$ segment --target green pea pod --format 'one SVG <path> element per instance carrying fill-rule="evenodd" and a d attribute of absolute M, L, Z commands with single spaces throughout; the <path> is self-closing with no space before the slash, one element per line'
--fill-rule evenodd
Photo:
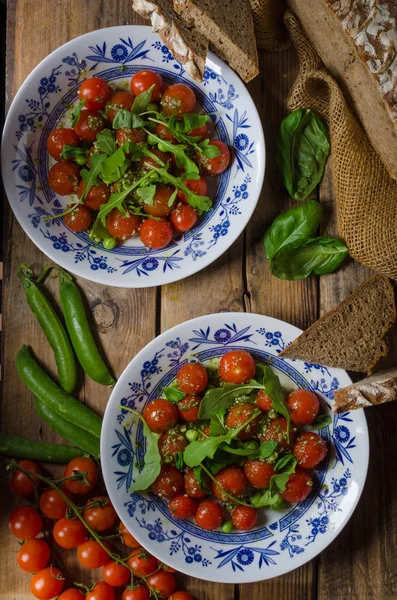
<path fill-rule="evenodd" d="M 81 456 L 81 449 L 76 447 L 62 444 L 52 444 L 30 440 L 17 436 L 11 436 L 0 432 L 0 454 L 15 458 L 21 458 L 46 462 L 60 464 L 66 464 L 74 458 Z"/>
<path fill-rule="evenodd" d="M 55 412 L 43 401 L 36 397 L 34 399 L 35 408 L 37 412 L 44 421 L 55 431 L 64 438 L 80 448 L 79 455 L 81 455 L 81 450 L 99 459 L 100 451 L 100 442 L 99 438 L 89 433 L 82 429 L 76 424 L 72 423 L 61 417 Z"/>
<path fill-rule="evenodd" d="M 84 370 L 91 379 L 98 383 L 105 385 L 114 385 L 115 382 L 103 360 L 99 352 L 92 334 L 90 325 L 88 321 L 82 297 L 78 288 L 72 279 L 71 275 L 60 267 L 59 269 L 60 300 L 68 332 L 78 359 Z"/>
<path fill-rule="evenodd" d="M 31 355 L 28 348 L 23 345 L 17 355 L 16 363 L 18 372 L 22 380 L 33 393 L 37 397 L 48 407 L 61 418 L 73 425 L 77 424 L 84 434 L 89 434 L 99 438 L 101 431 L 102 419 L 83 404 L 78 401 L 63 390 L 44 372 Z"/>
<path fill-rule="evenodd" d="M 36 317 L 43 331 L 49 342 L 54 354 L 58 372 L 60 386 L 67 392 L 71 393 L 75 387 L 76 383 L 76 365 L 73 350 L 66 331 L 54 309 L 32 278 L 33 272 L 24 265 L 21 265 L 17 274 L 21 279 L 29 306 Z"/>

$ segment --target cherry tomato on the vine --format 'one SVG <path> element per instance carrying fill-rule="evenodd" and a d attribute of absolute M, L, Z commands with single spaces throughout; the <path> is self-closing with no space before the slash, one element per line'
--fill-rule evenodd
<path fill-rule="evenodd" d="M 102 567 L 109 562 L 110 558 L 108 553 L 104 549 L 97 541 L 91 540 L 87 540 L 78 546 L 77 555 L 79 561 L 81 565 L 87 568 L 92 569 L 96 569 Z M 105 546 L 109 547 L 107 543 L 103 542 Z"/>
<path fill-rule="evenodd" d="M 142 548 L 134 551 L 129 558 L 128 561 L 129 566 L 141 576 L 147 576 L 155 572 L 158 567 L 158 563 L 157 559 Z"/>
<path fill-rule="evenodd" d="M 29 506 L 20 506 L 12 511 L 9 517 L 8 526 L 11 533 L 16 537 L 22 540 L 28 540 L 37 536 L 40 531 L 41 531 L 43 523 L 40 514 L 33 508 Z"/>
<path fill-rule="evenodd" d="M 111 561 L 103 567 L 102 575 L 105 582 L 114 587 L 120 587 L 125 585 L 131 578 L 131 573 L 129 569 L 125 566 L 118 563 L 114 561 Z"/>
<path fill-rule="evenodd" d="M 113 526 L 117 518 L 117 515 L 108 497 L 101 496 L 90 499 L 87 504 L 87 507 L 84 511 L 84 519 L 93 530 L 100 532 L 104 531 Z M 99 503 L 104 504 L 101 506 L 97 506 L 91 507 L 92 503 Z"/>
<path fill-rule="evenodd" d="M 33 476 L 29 477 L 19 470 L 15 470 L 13 473 L 8 485 L 11 490 L 15 493 L 22 496 L 28 496 L 34 493 L 36 487 L 37 490 L 40 484 L 40 480 Z M 22 467 L 41 475 L 41 470 L 38 464 L 30 460 L 20 460 L 16 463 Z"/>
<path fill-rule="evenodd" d="M 149 585 L 157 591 L 162 597 L 168 596 L 174 592 L 176 584 L 175 576 L 171 573 L 161 569 L 147 579 Z"/>
<path fill-rule="evenodd" d="M 95 585 L 92 591 L 89 592 L 84 600 L 116 600 L 116 595 L 114 589 L 108 583 L 104 582 L 99 582 L 95 584 Z"/>
<path fill-rule="evenodd" d="M 61 496 L 57 490 L 50 488 L 43 491 L 40 497 L 39 504 L 41 512 L 48 518 L 53 519 L 60 519 L 65 516 L 67 509 L 67 503 Z M 68 498 L 72 501 L 74 500 L 74 496 L 66 487 L 62 487 L 61 490 L 67 498 Z"/>
<path fill-rule="evenodd" d="M 98 112 L 94 110 L 81 110 L 79 118 L 77 122 L 74 126 L 74 130 L 78 135 L 82 139 L 89 142 L 94 142 L 96 139 L 98 133 L 105 129 L 107 125 L 104 117 Z"/>
<path fill-rule="evenodd" d="M 17 555 L 17 562 L 20 568 L 26 572 L 35 573 L 45 568 L 50 558 L 50 549 L 47 543 L 44 540 L 32 538 L 34 539 L 27 540 L 20 548 Z"/>
<path fill-rule="evenodd" d="M 255 362 L 251 354 L 244 350 L 233 350 L 222 356 L 219 365 L 219 373 L 224 382 L 231 383 L 242 384 L 247 382 L 255 376 Z"/>
<path fill-rule="evenodd" d="M 287 399 L 287 404 L 291 414 L 291 420 L 293 423 L 305 425 L 306 424 L 310 424 L 316 417 L 319 411 L 320 406 L 319 401 L 315 393 L 309 390 L 299 389 L 300 390 L 295 390 L 290 393 Z"/>
<path fill-rule="evenodd" d="M 73 129 L 69 128 L 60 127 L 52 131 L 49 136 L 47 140 L 47 148 L 49 153 L 55 160 L 60 161 L 61 159 L 61 155 L 64 145 L 78 147 L 80 143 L 79 137 Z"/>
<path fill-rule="evenodd" d="M 156 72 L 151 70 L 146 69 L 137 72 L 130 81 L 130 89 L 132 93 L 136 96 L 142 93 L 147 90 L 153 85 L 155 86 L 152 91 L 151 102 L 155 102 L 158 98 L 163 88 L 163 80 L 161 76 Z"/>
<path fill-rule="evenodd" d="M 58 545 L 64 548 L 69 549 L 78 547 L 88 536 L 88 531 L 82 522 L 78 519 L 69 519 L 64 517 L 57 521 L 53 530 L 53 536 Z"/>
<path fill-rule="evenodd" d="M 75 588 L 70 588 L 62 593 L 58 598 L 57 600 L 84 600 L 85 598 L 84 593 L 79 590 Z"/>
<path fill-rule="evenodd" d="M 211 140 L 208 145 L 211 146 L 215 146 L 220 152 L 218 156 L 211 158 L 206 157 L 203 153 L 197 152 L 196 157 L 197 161 L 202 172 L 207 175 L 211 176 L 218 175 L 225 171 L 229 165 L 230 161 L 230 150 L 226 144 L 219 140 Z"/>
<path fill-rule="evenodd" d="M 53 191 L 59 195 L 63 196 L 72 194 L 76 191 L 80 178 L 80 169 L 76 164 L 66 160 L 61 160 L 54 164 L 51 168 L 48 175 L 48 184 Z"/>
<path fill-rule="evenodd" d="M 170 216 L 170 220 L 175 230 L 179 232 L 186 232 L 190 230 L 196 224 L 198 217 L 197 213 L 195 209 L 189 205 L 181 204 L 176 209 L 171 212 Z"/>
<path fill-rule="evenodd" d="M 127 546 L 131 548 L 139 548 L 140 546 L 139 542 L 132 536 L 126 527 L 121 521 L 119 527 L 120 535 L 121 533 L 123 543 Z"/>
<path fill-rule="evenodd" d="M 78 89 L 78 96 L 80 101 L 84 99 L 84 108 L 86 109 L 99 110 L 103 108 L 111 94 L 111 90 L 108 84 L 103 79 L 96 77 L 91 77 L 83 82 Z"/>
<path fill-rule="evenodd" d="M 208 384 L 208 375 L 204 367 L 199 363 L 192 363 L 194 362 L 183 365 L 179 370 L 176 377 L 178 388 L 187 394 L 196 394 L 204 391 Z"/>
<path fill-rule="evenodd" d="M 157 220 L 150 218 L 144 220 L 141 226 L 140 233 L 140 239 L 145 246 L 151 249 L 159 249 L 163 248 L 169 244 L 172 238 L 172 228 L 169 222 L 163 219 Z"/>
<path fill-rule="evenodd" d="M 174 592 L 168 599 L 169 600 L 193 600 L 193 596 L 189 593 L 184 591 L 176 591 L 178 592 Z"/>
<path fill-rule="evenodd" d="M 69 478 L 78 473 L 86 472 L 85 477 L 89 485 L 87 485 L 78 481 L 68 480 L 64 482 L 65 487 L 71 492 L 77 495 L 81 495 L 89 493 L 93 489 L 98 477 L 98 468 L 94 461 L 86 457 L 79 457 L 71 460 L 66 467 L 64 474 L 64 478 Z"/>
<path fill-rule="evenodd" d="M 73 231 L 78 232 L 85 231 L 90 225 L 92 221 L 92 214 L 89 208 L 85 204 L 81 204 L 76 206 L 71 211 L 64 215 L 63 219 L 67 227 L 68 227 Z"/>
<path fill-rule="evenodd" d="M 125 589 L 122 595 L 122 600 L 149 600 L 149 597 L 150 598 L 148 589 L 144 586 L 142 585 L 138 585 L 140 586 L 133 588 L 135 589 Z"/>
<path fill-rule="evenodd" d="M 62 592 L 64 585 L 64 579 L 60 571 L 56 567 L 50 566 L 36 573 L 32 578 L 30 584 L 30 588 L 33 596 L 39 600 L 51 600 L 57 596 Z"/>
<path fill-rule="evenodd" d="M 180 114 L 192 112 L 196 103 L 196 97 L 194 91 L 188 85 L 177 83 L 169 86 L 165 91 L 162 98 L 161 103 L 164 113 L 168 115 L 180 115 Z"/>
<path fill-rule="evenodd" d="M 156 433 L 164 433 L 177 424 L 178 420 L 178 410 L 175 404 L 168 400 L 162 398 L 158 398 L 149 402 L 145 407 L 142 413 L 142 415 L 146 423 L 150 430 Z"/>

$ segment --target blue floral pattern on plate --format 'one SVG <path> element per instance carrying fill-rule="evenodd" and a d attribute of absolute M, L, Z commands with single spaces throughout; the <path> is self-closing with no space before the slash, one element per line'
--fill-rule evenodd
<path fill-rule="evenodd" d="M 300 332 L 286 323 L 258 315 L 231 313 L 198 318 L 181 325 L 161 335 L 141 352 L 127 368 L 112 394 L 105 417 L 101 452 L 105 479 L 110 496 L 122 519 L 141 543 L 168 564 L 187 573 L 213 581 L 242 582 L 273 577 L 302 564 L 317 554 L 334 537 L 350 515 L 343 500 L 348 495 L 351 507 L 356 503 L 364 482 L 368 455 L 368 445 L 365 418 L 359 411 L 334 416 L 332 423 L 319 432 L 330 449 L 327 457 L 315 472 L 313 490 L 307 499 L 280 512 L 260 511 L 259 525 L 254 531 L 229 533 L 204 531 L 190 521 L 180 521 L 171 515 L 166 502 L 151 494 L 128 493 L 128 488 L 144 463 L 145 443 L 142 426 L 125 407 L 130 407 L 140 412 L 148 402 L 160 394 L 163 387 L 172 383 L 180 366 L 189 361 L 198 360 L 211 365 L 232 348 L 247 349 L 256 359 L 270 363 L 287 388 L 300 387 L 317 391 L 322 400 L 322 412 L 331 412 L 332 390 L 351 383 L 344 371 L 323 368 L 297 361 L 289 361 L 279 357 L 279 351 L 294 340 Z"/>

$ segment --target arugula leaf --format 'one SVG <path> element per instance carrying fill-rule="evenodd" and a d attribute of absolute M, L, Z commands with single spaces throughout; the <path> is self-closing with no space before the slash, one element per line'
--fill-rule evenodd
<path fill-rule="evenodd" d="M 147 124 L 139 115 L 124 109 L 119 109 L 113 121 L 112 126 L 116 130 L 124 128 L 137 128 L 142 127 Z"/>
<path fill-rule="evenodd" d="M 260 448 L 255 449 L 239 448 L 234 448 L 230 446 L 222 445 L 220 449 L 223 451 L 234 455 L 246 457 L 250 458 L 251 460 L 255 460 L 261 458 L 265 459 L 270 457 L 273 453 L 278 445 L 278 443 L 273 441 L 266 441 L 261 444 Z"/>
<path fill-rule="evenodd" d="M 327 414 L 323 414 L 325 415 L 320 415 L 316 417 L 316 418 L 310 425 L 311 429 L 316 430 L 320 430 L 326 427 L 331 424 L 332 420 L 331 416 Z"/>
<path fill-rule="evenodd" d="M 107 203 L 102 205 L 99 210 L 98 217 L 103 221 L 106 217 L 114 208 L 118 208 L 121 212 L 125 212 L 125 207 L 124 209 L 123 203 L 129 194 L 135 189 L 140 186 L 152 176 L 150 171 L 144 175 L 144 176 L 120 193 L 112 193 Z M 105 155 L 97 155 L 98 157 L 102 156 L 105 157 Z M 94 154 L 93 158 L 96 156 Z M 91 161 L 92 164 L 92 158 Z"/>
<path fill-rule="evenodd" d="M 165 387 L 163 388 L 163 392 L 167 400 L 171 401 L 172 402 L 178 402 L 187 396 L 187 395 L 176 387 L 169 386 L 171 387 Z"/>
<path fill-rule="evenodd" d="M 279 379 L 272 369 L 268 365 L 264 365 L 264 385 L 265 393 L 272 399 L 272 408 L 286 419 L 287 425 L 287 434 L 288 440 L 290 433 L 290 413 L 285 400 L 285 395 Z"/>
<path fill-rule="evenodd" d="M 74 127 L 78 121 L 80 116 L 81 111 L 83 108 L 85 101 L 84 99 L 80 101 L 79 102 L 76 107 L 71 114 L 71 123 L 72 127 Z"/>
<path fill-rule="evenodd" d="M 210 435 L 213 436 L 222 435 L 226 434 L 228 430 L 226 428 L 224 424 L 224 417 L 227 409 L 221 408 L 213 413 L 211 416 L 210 429 Z"/>
<path fill-rule="evenodd" d="M 143 128 L 148 134 L 148 143 L 157 143 L 158 148 L 160 151 L 167 152 L 174 154 L 177 166 L 180 168 L 183 168 L 186 173 L 199 173 L 198 166 L 186 155 L 185 150 L 186 146 L 182 144 L 173 144 L 159 137 L 153 133 Z"/>
<path fill-rule="evenodd" d="M 142 202 L 151 206 L 155 205 L 154 204 L 154 196 L 156 192 L 156 185 L 151 184 L 151 185 L 146 186 L 139 188 L 138 192 Z"/>
<path fill-rule="evenodd" d="M 210 144 L 211 140 L 209 139 L 205 139 L 205 140 L 201 142 L 197 145 L 199 150 L 200 150 L 205 157 L 210 158 L 214 158 L 220 155 L 220 151 L 218 147 L 216 145 Z"/>
<path fill-rule="evenodd" d="M 171 131 L 176 132 L 187 133 L 194 129 L 198 128 L 207 123 L 208 119 L 210 118 L 209 114 L 202 115 L 195 113 L 185 113 L 180 120 L 175 119 L 174 114 L 170 119 L 167 126 Z"/>
<path fill-rule="evenodd" d="M 125 172 L 128 167 L 131 163 L 125 156 L 124 151 L 120 148 L 112 154 L 106 158 L 102 165 L 101 173 L 101 177 L 105 184 L 109 184 L 119 180 Z"/>
<path fill-rule="evenodd" d="M 239 384 L 227 383 L 220 387 L 208 390 L 201 401 L 199 409 L 199 419 L 205 420 L 210 419 L 213 414 L 220 409 L 228 410 L 233 404 L 235 400 L 243 394 L 248 393 L 254 389 L 264 389 L 264 386 L 254 381 L 247 384 Z"/>
<path fill-rule="evenodd" d="M 110 129 L 105 129 L 97 134 L 96 140 L 94 143 L 94 147 L 99 150 L 100 150 L 109 156 L 113 154 L 116 150 L 116 144 L 114 136 Z"/>
<path fill-rule="evenodd" d="M 178 190 L 176 188 L 173 193 L 171 195 L 168 201 L 168 207 L 171 207 L 174 203 L 177 196 L 177 194 Z"/>
<path fill-rule="evenodd" d="M 270 506 L 274 507 L 279 504 L 280 500 L 279 492 L 285 491 L 286 485 L 289 477 L 289 473 L 284 473 L 280 474 L 271 476 L 269 488 L 263 492 L 257 492 L 251 496 L 251 504 L 256 508 L 258 508 L 266 506 Z"/>
<path fill-rule="evenodd" d="M 183 453 L 179 451 L 175 453 L 175 464 L 177 468 L 178 469 L 182 471 L 183 470 L 185 465 L 184 466 Z"/>
<path fill-rule="evenodd" d="M 154 89 L 155 85 L 154 83 L 150 88 L 135 97 L 131 110 L 131 112 L 136 114 L 140 114 L 145 112 L 149 103 L 151 102 L 152 98 L 152 93 Z"/>
<path fill-rule="evenodd" d="M 203 475 L 203 470 L 201 466 L 198 466 L 194 468 L 194 475 L 198 483 L 200 490 L 210 494 L 212 493 L 211 489 L 207 486 L 204 480 Z"/>
<path fill-rule="evenodd" d="M 221 470 L 227 466 L 234 465 L 236 464 L 236 457 L 234 454 L 228 453 L 221 449 L 218 449 L 215 454 L 213 459 L 206 459 L 205 464 L 209 471 L 214 475 L 215 475 Z M 200 468 L 199 466 L 195 468 Z"/>
<path fill-rule="evenodd" d="M 109 233 L 106 227 L 105 227 L 100 219 L 96 219 L 91 229 L 89 236 L 97 242 L 100 241 L 110 240 L 114 240 L 115 241 L 114 239 Z"/>
<path fill-rule="evenodd" d="M 80 173 L 81 176 L 84 181 L 84 192 L 80 199 L 80 203 L 82 203 L 87 195 L 90 188 L 94 185 L 98 185 L 102 182 L 98 178 L 102 168 L 102 165 L 106 158 L 106 154 L 93 154 L 90 161 L 90 170 L 82 169 Z"/>
<path fill-rule="evenodd" d="M 177 178 L 169 173 L 166 167 L 159 168 L 151 165 L 151 169 L 158 174 L 161 180 L 165 182 L 171 183 L 176 189 L 183 191 L 186 195 L 190 206 L 199 210 L 206 211 L 210 210 L 212 205 L 212 201 L 209 197 L 197 195 L 186 187 L 181 179 L 193 179 L 194 177 L 186 174 L 181 178 Z"/>
<path fill-rule="evenodd" d="M 295 456 L 292 454 L 286 454 L 276 462 L 275 467 L 274 466 L 275 471 L 282 471 L 289 474 L 294 473 L 297 464 L 297 460 Z"/>
<path fill-rule="evenodd" d="M 69 158 L 74 158 L 77 156 L 82 156 L 87 154 L 87 150 L 83 148 L 64 144 L 63 147 L 62 151 L 60 155 L 61 159 L 66 160 Z"/>
<path fill-rule="evenodd" d="M 142 421 L 143 427 L 143 431 L 146 442 L 146 445 L 144 459 L 144 466 L 136 478 L 134 483 L 129 487 L 128 492 L 146 491 L 153 483 L 160 473 L 161 467 L 161 457 L 158 446 L 158 441 L 161 436 L 158 434 L 154 433 L 150 430 L 141 414 L 134 410 L 120 405 L 120 407 L 134 414 Z"/>

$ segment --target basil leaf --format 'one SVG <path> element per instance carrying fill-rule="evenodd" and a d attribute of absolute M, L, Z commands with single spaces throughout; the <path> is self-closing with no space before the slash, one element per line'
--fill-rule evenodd
<path fill-rule="evenodd" d="M 77 123 L 80 117 L 81 110 L 82 110 L 84 106 L 85 101 L 84 99 L 80 101 L 79 102 L 76 107 L 71 114 L 71 124 L 73 128 Z"/>
<path fill-rule="evenodd" d="M 310 425 L 311 429 L 316 430 L 320 430 L 329 426 L 332 422 L 332 417 L 327 414 L 323 414 L 325 415 L 320 415 L 316 417 L 316 418 Z"/>
<path fill-rule="evenodd" d="M 81 176 L 84 181 L 84 193 L 80 199 L 80 203 L 82 203 L 87 195 L 90 188 L 94 185 L 98 185 L 102 182 L 98 178 L 98 176 L 101 171 L 103 162 L 107 159 L 105 154 L 92 154 L 90 162 L 90 170 L 82 169 L 80 173 Z"/>
<path fill-rule="evenodd" d="M 158 434 L 154 433 L 150 430 L 142 416 L 136 411 L 120 405 L 124 409 L 128 410 L 137 416 L 143 422 L 143 431 L 146 442 L 146 445 L 144 457 L 144 466 L 136 478 L 134 483 L 129 487 L 128 492 L 146 491 L 156 479 L 160 473 L 161 467 L 161 458 L 158 446 L 158 441 L 161 436 Z"/>
<path fill-rule="evenodd" d="M 175 464 L 177 468 L 178 469 L 182 471 L 184 470 L 184 466 L 183 453 L 179 451 L 175 453 Z"/>
<path fill-rule="evenodd" d="M 270 269 L 272 274 L 283 280 L 300 280 L 305 278 L 312 274 L 321 275 L 333 272 L 339 267 L 348 254 L 348 249 L 342 241 L 332 238 L 319 237 L 307 240 L 303 245 L 293 249 L 286 248 L 278 252 L 274 258 L 270 261 Z"/>
<path fill-rule="evenodd" d="M 163 393 L 166 399 L 172 402 L 178 402 L 187 396 L 186 395 L 186 394 L 175 387 L 164 387 L 163 389 Z"/>
<path fill-rule="evenodd" d="M 60 157 L 61 159 L 66 160 L 69 158 L 74 158 L 77 156 L 82 156 L 87 154 L 87 150 L 83 148 L 64 144 L 63 147 Z"/>
<path fill-rule="evenodd" d="M 289 474 L 294 473 L 297 464 L 297 460 L 295 456 L 292 454 L 286 454 L 286 455 L 279 459 L 276 463 L 274 467 L 275 471 L 282 471 Z"/>
<path fill-rule="evenodd" d="M 186 195 L 189 203 L 192 207 L 202 211 L 209 211 L 212 205 L 212 201 L 209 197 L 203 196 L 199 196 L 187 188 L 183 182 L 183 180 L 196 178 L 187 173 L 180 178 L 178 178 L 169 173 L 166 167 L 159 168 L 151 165 L 151 170 L 157 173 L 163 182 L 170 183 L 178 190 L 183 191 Z"/>
<path fill-rule="evenodd" d="M 213 414 L 220 409 L 229 410 L 236 399 L 245 393 L 249 393 L 254 389 L 264 389 L 264 386 L 254 381 L 253 383 L 245 384 L 239 384 L 227 383 L 220 387 L 208 390 L 201 401 L 199 409 L 199 419 L 203 420 L 210 419 Z"/>
<path fill-rule="evenodd" d="M 321 205 L 315 200 L 309 200 L 308 202 L 279 215 L 267 230 L 264 237 L 264 245 L 267 257 L 269 261 L 282 249 L 288 247 L 288 249 L 294 248 L 300 245 L 316 232 L 320 222 L 322 211 Z"/>
<path fill-rule="evenodd" d="M 214 158 L 220 155 L 220 151 L 218 147 L 209 143 L 212 140 L 207 139 L 198 144 L 199 151 L 200 150 L 205 157 L 210 158 Z"/>
<path fill-rule="evenodd" d="M 272 399 L 272 408 L 286 419 L 287 423 L 287 436 L 289 439 L 290 427 L 290 413 L 285 400 L 285 395 L 279 379 L 272 369 L 268 365 L 264 365 L 264 387 L 265 393 Z"/>
<path fill-rule="evenodd" d="M 96 148 L 109 156 L 113 154 L 116 150 L 116 144 L 114 136 L 111 130 L 105 129 L 97 134 L 96 139 L 94 143 L 95 148 Z"/>
<path fill-rule="evenodd" d="M 226 428 L 224 424 L 224 417 L 227 410 L 223 408 L 216 411 L 211 415 L 210 430 L 210 435 L 213 436 L 222 435 L 226 434 L 228 430 Z"/>
<path fill-rule="evenodd" d="M 105 159 L 105 160 L 102 164 L 101 177 L 104 183 L 109 184 L 119 180 L 125 172 L 130 164 L 123 151 L 120 147 L 119 149 Z"/>
<path fill-rule="evenodd" d="M 112 126 L 115 130 L 126 128 L 136 128 L 143 127 L 146 123 L 139 115 L 124 109 L 119 109 L 113 121 Z"/>
<path fill-rule="evenodd" d="M 120 193 L 113 193 L 106 204 L 101 205 L 99 211 L 98 216 L 103 222 L 106 217 L 114 208 L 118 208 L 122 212 L 126 212 L 123 204 L 129 194 L 143 183 L 148 180 L 151 176 L 151 172 L 147 172 L 144 176 Z M 96 155 L 101 156 L 105 157 L 105 155 Z"/>
<path fill-rule="evenodd" d="M 154 83 L 150 88 L 135 97 L 131 110 L 134 114 L 140 114 L 146 111 L 148 105 L 152 99 L 152 93 L 154 89 L 155 85 Z"/>

